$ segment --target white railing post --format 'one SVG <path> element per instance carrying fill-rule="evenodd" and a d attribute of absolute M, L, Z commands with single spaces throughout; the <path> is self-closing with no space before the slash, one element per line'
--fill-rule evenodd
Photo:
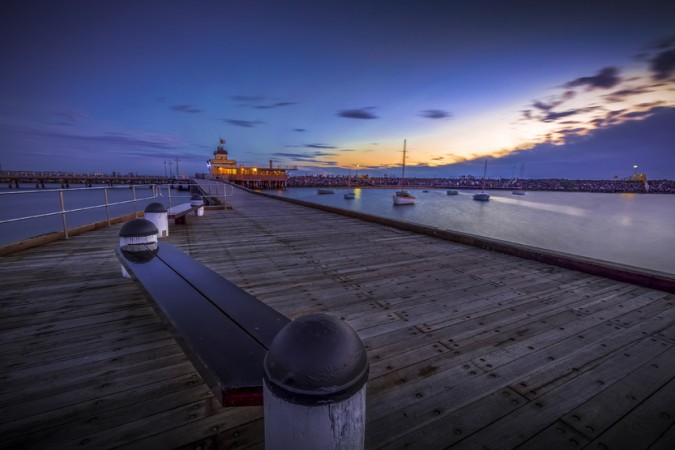
<path fill-rule="evenodd" d="M 323 314 L 316 314 L 298 318 L 284 327 L 274 339 L 264 359 L 264 378 L 263 383 L 265 446 L 266 450 L 363 449 L 365 440 L 366 398 L 366 383 L 370 372 L 366 351 L 358 335 L 347 323 L 335 317 Z"/>
<path fill-rule="evenodd" d="M 138 217 L 138 212 L 137 203 L 135 186 L 133 184 L 132 187 L 132 194 L 134 209 L 134 216 L 135 218 Z"/>
<path fill-rule="evenodd" d="M 111 226 L 109 211 L 109 206 L 108 189 L 104 187 L 104 194 L 105 210 L 107 225 L 107 226 Z"/>
<path fill-rule="evenodd" d="M 61 211 L 62 220 L 64 233 L 64 239 L 68 239 L 69 238 L 68 233 L 66 215 L 65 204 L 64 199 L 63 190 L 60 190 L 59 192 Z"/>

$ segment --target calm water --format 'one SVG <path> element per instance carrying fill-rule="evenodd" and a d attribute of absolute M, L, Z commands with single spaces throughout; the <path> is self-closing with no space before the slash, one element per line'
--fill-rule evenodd
<path fill-rule="evenodd" d="M 318 195 L 316 189 L 304 188 L 291 188 L 286 191 L 276 191 L 279 195 L 445 229 L 459 231 L 633 266 L 675 274 L 675 195 L 577 193 L 528 191 L 525 196 L 515 196 L 509 191 L 489 191 L 491 198 L 489 202 L 477 202 L 472 199 L 473 191 L 466 191 L 454 196 L 446 196 L 446 190 L 430 190 L 425 194 L 420 188 L 409 191 L 418 198 L 415 205 L 393 206 L 391 198 L 393 191 L 388 189 L 355 189 L 356 198 L 348 201 L 342 197 L 346 189 L 334 189 L 336 194 Z"/>
<path fill-rule="evenodd" d="M 57 189 L 59 185 L 48 186 L 45 190 L 35 190 L 33 185 L 27 185 L 18 190 L 5 188 L 0 189 L 0 221 L 10 219 L 57 212 L 61 211 L 60 198 Z M 51 216 L 0 224 L 0 245 L 19 241 L 26 238 L 63 230 L 63 224 L 61 214 Z M 137 211 L 143 211 L 148 204 L 154 201 L 161 201 L 166 207 L 170 206 L 166 198 L 153 199 L 153 190 L 146 186 L 134 188 L 137 201 L 133 202 L 134 192 L 130 187 L 121 187 L 107 188 L 108 203 L 127 202 L 122 204 L 109 206 L 108 211 L 110 219 Z M 64 204 L 66 210 L 105 205 L 104 189 L 100 188 L 87 189 L 73 188 L 64 190 Z M 67 227 L 71 228 L 96 222 L 106 220 L 106 211 L 103 207 L 70 213 L 66 217 Z M 186 198 L 174 199 L 174 204 L 189 201 L 191 195 L 186 192 L 178 192 L 174 190 L 172 196 L 186 196 Z M 166 197 L 166 189 L 163 193 Z"/>
<path fill-rule="evenodd" d="M 447 196 L 445 190 L 430 190 L 426 193 L 417 188 L 409 191 L 418 198 L 415 205 L 394 206 L 391 199 L 392 189 L 355 189 L 356 198 L 348 201 L 342 197 L 346 189 L 334 189 L 336 194 L 318 195 L 315 188 L 291 188 L 275 194 L 444 229 L 453 230 L 654 270 L 675 274 L 675 195 L 574 193 L 528 191 L 525 196 L 513 196 L 510 191 L 490 191 L 490 202 L 477 202 L 472 199 L 473 191 L 462 191 L 456 196 Z M 18 191 L 0 188 L 0 220 L 61 211 L 58 192 L 49 190 L 8 196 L 2 193 Z M 0 245 L 62 229 L 61 214 L 50 217 L 0 224 Z M 136 187 L 137 202 L 133 203 L 133 191 L 127 187 L 108 188 L 108 202 L 130 202 L 108 208 L 110 217 L 115 217 L 144 209 L 148 203 L 158 200 L 168 206 L 167 192 L 157 199 L 152 199 L 152 189 Z M 64 192 L 66 209 L 103 205 L 105 201 L 103 189 L 71 189 Z M 68 213 L 66 222 L 69 228 L 106 219 L 105 208 Z M 185 196 L 173 199 L 174 204 L 190 200 L 190 193 L 173 190 L 172 196 Z"/>

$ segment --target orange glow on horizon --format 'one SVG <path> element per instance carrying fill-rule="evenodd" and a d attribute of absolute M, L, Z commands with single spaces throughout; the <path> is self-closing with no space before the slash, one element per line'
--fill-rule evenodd
<path fill-rule="evenodd" d="M 522 103 L 505 106 L 498 110 L 490 110 L 478 117 L 461 117 L 445 122 L 435 130 L 422 132 L 396 130 L 396 134 L 407 134 L 407 166 L 445 166 L 455 163 L 491 157 L 500 158 L 517 151 L 528 150 L 540 144 L 562 145 L 571 137 L 578 138 L 590 135 L 598 130 L 647 117 L 653 108 L 675 106 L 675 81 L 654 83 L 644 71 L 640 73 L 635 71 L 624 74 L 624 82 L 610 89 L 581 89 L 572 96 L 560 92 L 562 88 L 557 88 L 545 99 L 556 106 L 546 109 L 533 107 L 532 102 L 524 107 Z M 372 168 L 384 169 L 400 167 L 404 136 L 399 140 L 385 139 L 377 145 L 357 141 L 344 143 L 345 148 L 356 149 L 351 152 L 344 152 L 332 157 L 326 157 L 326 167 L 338 167 L 350 169 L 358 165 L 363 169 Z M 529 107 L 529 113 L 523 113 Z"/>

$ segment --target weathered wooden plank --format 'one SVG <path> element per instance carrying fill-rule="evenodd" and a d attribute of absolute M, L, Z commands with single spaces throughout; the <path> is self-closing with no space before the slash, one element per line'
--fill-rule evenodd
<path fill-rule="evenodd" d="M 558 417 L 567 412 L 577 404 L 593 397 L 657 355 L 663 352 L 662 347 L 647 339 L 634 346 L 630 352 L 617 355 L 609 359 L 594 370 L 587 372 L 576 379 L 574 383 L 567 383 L 553 390 L 496 421 L 486 425 L 481 431 L 456 444 L 457 449 L 479 448 L 483 446 L 490 448 L 514 448 L 527 440 L 529 436 L 539 433 L 556 421 Z"/>
<path fill-rule="evenodd" d="M 675 347 L 671 347 L 667 350 L 586 402 L 570 411 L 561 419 L 581 433 L 592 439 L 599 439 L 604 443 L 607 436 L 606 431 L 611 428 L 610 434 L 621 434 L 617 430 L 624 427 L 633 420 L 626 418 L 657 392 L 666 392 L 675 372 Z M 655 401 L 661 403 L 660 408 L 668 408 L 675 403 L 675 398 L 670 403 L 662 401 L 665 397 Z M 663 421 L 664 417 L 660 417 L 657 411 L 649 422 L 657 423 Z M 675 385 L 671 385 L 670 390 L 675 394 Z M 664 348 L 668 348 L 669 344 L 663 343 Z M 674 414 L 669 423 L 675 421 Z M 618 427 L 617 422 L 625 422 Z M 644 423 L 639 425 L 644 429 Z M 665 425 L 670 421 L 666 420 Z"/>
<path fill-rule="evenodd" d="M 443 416 L 444 409 L 435 409 L 428 412 L 431 418 L 442 416 L 437 420 L 433 420 L 428 424 L 400 438 L 394 442 L 381 445 L 376 442 L 368 442 L 368 448 L 386 448 L 417 449 L 424 450 L 432 448 L 444 448 L 449 447 L 466 437 L 476 432 L 485 425 L 522 406 L 526 401 L 508 389 L 503 389 L 489 394 L 475 402 L 459 409 L 452 409 L 452 405 L 447 405 L 452 411 Z"/>

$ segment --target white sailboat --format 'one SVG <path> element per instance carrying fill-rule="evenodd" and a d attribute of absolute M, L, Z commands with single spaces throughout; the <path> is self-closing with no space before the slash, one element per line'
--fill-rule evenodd
<path fill-rule="evenodd" d="M 354 199 L 355 197 L 355 193 L 352 189 L 351 191 L 351 171 L 349 171 L 347 182 L 347 183 L 349 190 L 345 193 L 344 194 L 344 198 L 347 199 Z"/>
<path fill-rule="evenodd" d="M 406 140 L 404 140 L 403 156 L 402 167 L 402 173 L 401 177 L 399 181 L 399 189 L 393 196 L 393 205 L 407 205 L 414 204 L 416 198 L 409 193 L 408 191 L 401 188 L 405 173 L 406 147 Z"/>
<path fill-rule="evenodd" d="M 524 184 L 523 186 L 524 168 L 524 164 L 523 162 L 521 166 L 520 173 L 519 182 L 517 188 L 511 192 L 514 195 L 525 195 Z"/>
<path fill-rule="evenodd" d="M 328 187 L 324 188 L 319 188 L 317 189 L 317 193 L 322 195 L 329 194 L 333 194 L 334 192 L 334 190 L 330 188 L 330 178 L 328 182 Z"/>
<path fill-rule="evenodd" d="M 474 193 L 473 199 L 477 201 L 489 201 L 490 196 L 484 192 L 485 188 L 485 180 L 487 168 L 487 158 L 485 161 L 484 170 L 484 174 L 482 180 L 482 189 L 481 193 L 475 194 Z"/>

